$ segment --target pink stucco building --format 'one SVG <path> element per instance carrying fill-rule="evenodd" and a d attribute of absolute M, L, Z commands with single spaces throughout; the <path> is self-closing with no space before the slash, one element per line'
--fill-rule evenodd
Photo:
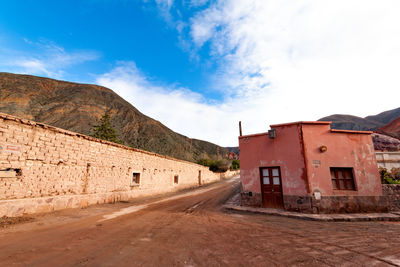
<path fill-rule="evenodd" d="M 380 179 L 371 136 L 371 132 L 357 131 L 334 130 L 330 129 L 330 122 L 296 122 L 271 126 L 270 132 L 243 136 L 239 137 L 242 192 L 241 197 L 242 205 L 259 206 L 314 213 L 387 211 L 387 199 L 382 194 L 382 187 Z"/>

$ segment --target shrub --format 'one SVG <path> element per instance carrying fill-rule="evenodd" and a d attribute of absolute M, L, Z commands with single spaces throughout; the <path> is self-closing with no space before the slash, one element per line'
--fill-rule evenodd
<path fill-rule="evenodd" d="M 209 167 L 210 170 L 214 172 L 224 172 L 228 170 L 228 162 L 225 160 L 219 160 L 215 161 L 210 159 L 201 159 L 197 161 L 198 164 Z"/>
<path fill-rule="evenodd" d="M 400 168 L 392 168 L 391 171 L 391 175 L 393 179 L 400 181 Z"/>
<path fill-rule="evenodd" d="M 236 170 L 240 168 L 240 164 L 239 160 L 233 160 L 231 166 L 231 170 Z"/>
<path fill-rule="evenodd" d="M 201 159 L 197 161 L 198 164 L 209 167 L 213 164 L 214 161 L 210 159 Z"/>
<path fill-rule="evenodd" d="M 379 170 L 380 175 L 382 183 L 385 184 L 400 184 L 400 180 L 398 180 L 397 181 L 396 176 L 398 176 L 398 169 L 394 168 L 392 169 L 392 173 L 391 173 L 385 168 L 380 167 Z M 393 170 L 394 169 L 396 170 Z"/>

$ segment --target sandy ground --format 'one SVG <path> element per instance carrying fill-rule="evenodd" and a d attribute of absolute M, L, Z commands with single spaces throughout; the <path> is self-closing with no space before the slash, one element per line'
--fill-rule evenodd
<path fill-rule="evenodd" d="M 238 180 L 232 180 L 215 184 L 180 196 L 166 196 L 162 198 L 152 198 L 124 203 L 100 205 L 78 210 L 70 210 L 32 217 L 32 219 L 5 225 L 0 230 L 0 266 L 189 266 L 285 266 L 289 265 L 304 266 L 381 266 L 400 265 L 400 223 L 392 222 L 312 222 L 280 217 L 242 213 L 229 213 L 222 210 L 221 206 L 238 188 Z"/>

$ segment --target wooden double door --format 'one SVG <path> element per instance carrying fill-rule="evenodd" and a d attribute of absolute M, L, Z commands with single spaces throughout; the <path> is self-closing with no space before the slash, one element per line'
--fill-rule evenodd
<path fill-rule="evenodd" d="M 262 197 L 263 207 L 268 208 L 276 208 L 278 209 L 283 208 L 283 204 L 282 183 L 280 167 L 261 167 L 260 170 L 261 189 Z"/>

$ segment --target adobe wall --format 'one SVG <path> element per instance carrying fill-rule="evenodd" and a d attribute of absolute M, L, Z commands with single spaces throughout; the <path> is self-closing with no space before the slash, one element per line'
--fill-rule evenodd
<path fill-rule="evenodd" d="M 0 113 L 0 216 L 17 216 L 29 213 L 44 212 L 67 208 L 83 207 L 91 204 L 112 202 L 173 191 L 196 186 L 220 180 L 221 175 L 211 172 L 205 167 L 192 163 L 120 145 L 64 130 Z M 140 174 L 140 184 L 132 184 L 132 177 L 134 172 Z M 178 174 L 178 184 L 174 183 L 174 178 Z"/>
<path fill-rule="evenodd" d="M 303 134 L 308 176 L 310 185 L 312 212 L 317 213 L 382 212 L 388 211 L 388 201 L 387 197 L 382 195 L 382 186 L 374 151 L 374 147 L 370 133 L 366 132 L 331 130 L 329 125 L 303 125 Z M 332 185 L 332 179 L 330 169 L 332 167 L 346 167 L 353 168 L 355 190 L 342 190 L 334 189 Z M 328 149 L 324 152 L 320 151 L 320 146 L 324 146 Z M 320 193 L 320 198 L 315 197 L 316 192 Z"/>
<path fill-rule="evenodd" d="M 339 195 L 378 196 L 382 195 L 382 189 L 380 177 L 378 171 L 371 135 L 367 133 L 362 133 L 342 131 L 331 131 L 329 125 L 303 125 L 303 134 L 308 172 L 311 192 L 318 191 L 323 195 Z M 356 190 L 334 190 L 332 186 L 330 167 L 349 167 L 353 168 Z M 323 152 L 319 151 L 321 146 L 326 146 L 327 151 Z"/>
<path fill-rule="evenodd" d="M 286 209 L 291 209 L 290 206 L 294 197 L 297 202 L 299 196 L 308 196 L 308 190 L 301 138 L 301 133 L 298 125 L 289 125 L 282 127 L 276 128 L 276 134 L 277 138 L 273 139 L 269 138 L 267 133 L 244 136 L 239 137 L 240 159 L 240 177 L 242 185 L 241 201 L 243 205 L 254 206 L 262 206 L 262 201 L 261 190 L 260 167 L 280 166 L 282 179 L 282 189 L 284 197 L 284 204 Z M 295 206 L 303 206 L 301 204 Z"/>
<path fill-rule="evenodd" d="M 303 127 L 303 134 L 307 167 L 310 186 L 310 191 L 312 194 L 312 204 L 313 212 L 328 213 L 357 212 L 383 212 L 387 211 L 387 198 L 382 195 L 382 186 L 378 171 L 372 140 L 370 133 L 366 132 L 331 130 L 329 125 L 309 125 L 305 124 Z M 355 190 L 338 190 L 333 188 L 330 167 L 348 167 L 353 168 Z M 321 199 L 316 199 L 314 193 L 319 191 Z M 324 152 L 320 151 L 320 146 L 324 146 L 328 149 Z"/>
<path fill-rule="evenodd" d="M 312 213 L 374 212 L 384 212 L 388 210 L 388 198 L 382 195 L 382 187 L 378 172 L 372 140 L 369 133 L 330 130 L 330 122 L 300 122 L 270 126 L 276 130 L 276 137 L 272 139 L 265 133 L 239 137 L 239 143 L 241 158 L 241 180 L 242 184 L 241 201 L 242 205 L 253 206 L 262 206 L 262 200 L 260 178 L 260 167 L 270 167 L 279 166 L 281 170 L 283 201 L 284 209 Z M 341 190 L 333 189 L 330 167 L 349 167 L 353 168 L 356 190 Z M 327 146 L 327 151 L 323 152 L 319 151 L 321 146 Z"/>

